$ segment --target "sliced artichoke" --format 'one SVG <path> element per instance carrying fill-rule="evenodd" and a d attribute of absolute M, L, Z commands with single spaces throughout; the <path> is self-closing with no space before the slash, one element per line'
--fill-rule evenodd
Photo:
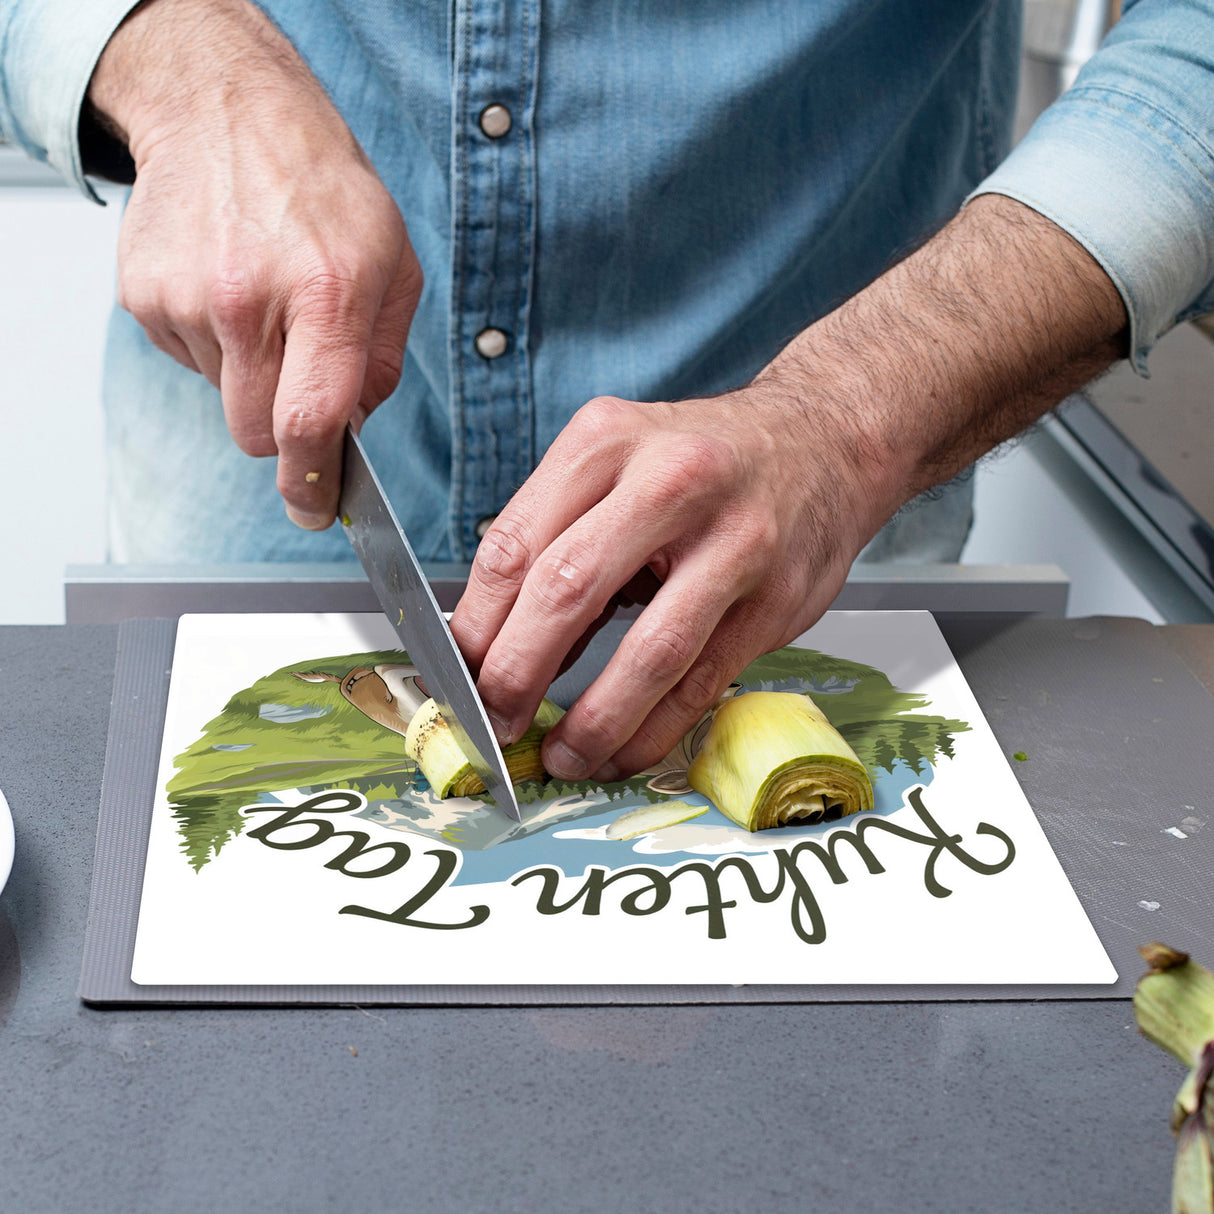
<path fill-rule="evenodd" d="M 485 791 L 485 786 L 464 755 L 433 698 L 424 702 L 412 716 L 405 735 L 406 753 L 414 759 L 434 791 L 441 798 L 473 795 Z M 513 785 L 530 780 L 541 781 L 547 776 L 540 757 L 542 737 L 563 717 L 564 710 L 546 697 L 541 703 L 533 724 L 518 740 L 502 749 L 507 771 Z"/>
<path fill-rule="evenodd" d="M 707 739 L 688 769 L 688 782 L 736 823 L 753 832 L 802 819 L 810 823 L 830 820 L 874 808 L 871 777 L 855 753 L 808 696 L 793 693 L 749 692 L 723 701 L 716 707 Z"/>
<path fill-rule="evenodd" d="M 604 833 L 607 839 L 620 841 L 632 839 L 661 829 L 688 821 L 707 813 L 708 806 L 695 806 L 681 800 L 673 800 L 636 808 L 623 814 L 608 825 Z"/>

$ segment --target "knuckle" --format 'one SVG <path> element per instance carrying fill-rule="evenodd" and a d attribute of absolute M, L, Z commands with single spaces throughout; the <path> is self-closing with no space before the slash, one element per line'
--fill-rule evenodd
<path fill-rule="evenodd" d="M 529 580 L 530 591 L 537 602 L 553 614 L 562 615 L 575 611 L 591 600 L 596 589 L 596 578 L 588 562 L 573 554 L 549 553 L 536 562 Z"/>
<path fill-rule="evenodd" d="M 237 271 L 216 273 L 206 287 L 206 306 L 217 330 L 223 332 L 237 332 L 261 327 L 266 306 L 259 292 L 254 289 L 246 276 Z"/>
<path fill-rule="evenodd" d="M 531 563 L 531 552 L 529 538 L 522 527 L 515 520 L 499 517 L 480 541 L 473 562 L 474 567 L 482 582 L 490 587 L 503 586 L 513 587 L 521 583 Z"/>
<path fill-rule="evenodd" d="M 637 409 L 635 403 L 611 396 L 601 396 L 590 400 L 574 414 L 571 425 L 578 434 L 580 442 L 592 442 L 616 439 L 632 431 L 635 427 Z"/>
<path fill-rule="evenodd" d="M 399 353 L 386 349 L 378 349 L 369 352 L 364 382 L 364 396 L 369 403 L 378 405 L 394 392 L 401 378 L 403 363 L 403 350 Z"/>
<path fill-rule="evenodd" d="M 715 702 L 729 681 L 715 666 L 707 663 L 698 663 L 690 668 L 668 694 L 667 699 L 670 709 L 676 717 L 689 723 Z"/>
<path fill-rule="evenodd" d="M 678 678 L 695 657 L 696 649 L 694 639 L 676 626 L 666 623 L 646 625 L 643 616 L 633 627 L 631 631 L 637 634 L 631 645 L 633 659 L 652 679 L 667 681 Z"/>
<path fill-rule="evenodd" d="M 624 758 L 626 767 L 634 772 L 640 771 L 665 759 L 698 718 L 698 714 L 686 720 L 679 718 L 664 706 L 660 706 L 642 723 L 627 745 L 625 755 L 617 756 L 617 761 Z"/>
<path fill-rule="evenodd" d="M 178 332 L 205 334 L 210 330 L 205 320 L 205 310 L 200 301 L 194 284 L 182 274 L 170 279 L 143 275 L 120 278 L 117 294 L 119 305 L 127 311 L 149 332 L 154 328 L 163 328 Z"/>
<path fill-rule="evenodd" d="M 156 348 L 186 368 L 197 372 L 198 368 L 194 366 L 188 352 L 179 340 L 167 330 L 157 326 L 145 326 L 146 336 Z"/>
<path fill-rule="evenodd" d="M 701 434 L 686 434 L 666 450 L 663 471 L 668 482 L 681 487 L 694 486 L 715 487 L 730 478 L 734 470 L 733 451 L 727 442 L 714 436 Z"/>
<path fill-rule="evenodd" d="M 513 660 L 507 655 L 499 656 L 491 653 L 482 664 L 477 680 L 478 690 L 486 703 L 499 704 L 516 704 L 532 690 L 527 684 L 524 672 L 525 664 Z"/>
<path fill-rule="evenodd" d="M 308 404 L 300 402 L 278 410 L 274 416 L 273 437 L 278 447 L 291 447 L 319 445 L 326 445 L 334 440 L 345 424 L 345 418 L 340 412 L 317 404 Z"/>
<path fill-rule="evenodd" d="M 118 305 L 129 313 L 144 326 L 162 317 L 161 295 L 153 282 L 144 277 L 119 272 L 116 296 Z"/>
<path fill-rule="evenodd" d="M 318 307 L 336 310 L 347 306 L 347 302 L 361 292 L 361 271 L 353 262 L 331 255 L 316 259 L 308 265 L 297 281 L 296 290 L 300 298 Z"/>
<path fill-rule="evenodd" d="M 629 723 L 617 711 L 613 711 L 599 701 L 588 700 L 570 711 L 566 736 L 572 740 L 575 748 L 583 753 L 611 755 L 616 751 L 629 732 Z"/>
<path fill-rule="evenodd" d="M 638 500 L 652 517 L 659 519 L 685 518 L 692 527 L 712 513 L 712 502 L 705 502 L 702 488 L 694 482 L 690 484 L 677 475 L 671 473 L 667 465 L 655 470 L 651 469 L 645 478 L 643 491 Z"/>
<path fill-rule="evenodd" d="M 781 527 L 778 519 L 768 511 L 751 510 L 744 513 L 734 524 L 734 548 L 739 558 L 766 564 L 769 559 L 781 547 Z"/>
<path fill-rule="evenodd" d="M 682 435 L 677 441 L 663 447 L 657 460 L 649 465 L 645 477 L 645 499 L 650 510 L 660 517 L 672 516 L 709 515 L 719 513 L 735 481 L 733 457 L 727 443 L 709 436 L 699 435 Z"/>
<path fill-rule="evenodd" d="M 361 281 L 358 273 L 354 268 L 331 262 L 327 262 L 311 267 L 295 281 L 291 289 L 288 310 L 292 319 L 302 319 L 325 329 L 338 342 L 352 345 L 367 326 L 371 309 L 370 294 Z"/>

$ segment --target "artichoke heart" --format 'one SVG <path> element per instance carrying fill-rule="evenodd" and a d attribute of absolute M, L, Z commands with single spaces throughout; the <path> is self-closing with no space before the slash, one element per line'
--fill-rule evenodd
<path fill-rule="evenodd" d="M 464 755 L 432 697 L 421 705 L 410 720 L 405 736 L 406 753 L 416 762 L 435 793 L 441 798 L 472 795 L 486 791 L 484 784 Z M 541 762 L 540 749 L 543 737 L 564 714 L 564 710 L 545 697 L 541 703 L 533 723 L 521 738 L 502 750 L 508 776 L 513 784 L 531 780 L 542 781 L 548 775 Z"/>
<path fill-rule="evenodd" d="M 808 696 L 793 693 L 748 692 L 720 702 L 714 711 L 712 725 L 703 746 L 687 771 L 690 786 L 710 799 L 723 813 L 750 832 L 780 826 L 801 818 L 810 823 L 830 820 L 874 808 L 871 777 L 852 749 Z"/>

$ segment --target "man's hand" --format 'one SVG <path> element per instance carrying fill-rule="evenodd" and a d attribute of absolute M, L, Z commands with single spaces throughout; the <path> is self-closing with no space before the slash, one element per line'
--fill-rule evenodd
<path fill-rule="evenodd" d="M 286 39 L 248 0 L 151 0 L 134 12 L 113 36 L 94 73 L 88 99 L 129 148 L 138 172 L 119 236 L 119 303 L 136 317 L 156 345 L 219 387 L 231 435 L 250 456 L 278 456 L 278 484 L 291 520 L 312 530 L 330 526 L 336 509 L 344 427 L 351 418 L 357 425 L 395 389 L 423 279 L 398 209 L 338 112 Z"/>
<path fill-rule="evenodd" d="M 544 691 L 570 652 L 603 621 L 617 592 L 646 565 L 663 583 L 602 674 L 562 722 L 544 753 L 549 770 L 568 778 L 638 769 L 661 757 L 747 661 L 803 632 L 833 599 L 847 574 L 848 554 L 859 549 L 882 519 L 870 481 L 883 479 L 851 426 L 826 428 L 821 417 L 773 383 L 710 399 L 648 405 L 603 397 L 588 404 L 568 424 L 538 468 L 481 541 L 469 586 L 452 624 L 468 659 L 480 667 L 479 685 L 499 732 L 512 740 L 528 726 L 537 690 Z"/>
<path fill-rule="evenodd" d="M 452 630 L 474 669 L 500 740 L 512 741 L 527 727 L 548 684 L 610 613 L 613 597 L 646 565 L 663 583 L 602 673 L 545 739 L 544 763 L 559 778 L 621 778 L 663 757 L 747 662 L 809 628 L 835 597 L 858 550 L 901 505 L 1015 433 L 1119 356 L 1127 316 L 1115 287 L 1088 253 L 1049 221 L 1011 199 L 984 195 L 918 252 L 796 339 L 749 387 L 713 399 L 647 405 L 603 397 L 581 409 L 481 542 L 466 592 L 452 619 Z"/>

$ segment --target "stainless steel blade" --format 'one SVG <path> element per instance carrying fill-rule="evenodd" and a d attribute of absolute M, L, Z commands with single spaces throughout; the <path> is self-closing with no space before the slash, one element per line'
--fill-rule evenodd
<path fill-rule="evenodd" d="M 448 723 L 460 747 L 497 805 L 516 821 L 522 820 L 501 752 L 469 672 L 441 610 L 357 436 L 347 428 L 339 516 L 348 537 L 390 622 Z"/>

